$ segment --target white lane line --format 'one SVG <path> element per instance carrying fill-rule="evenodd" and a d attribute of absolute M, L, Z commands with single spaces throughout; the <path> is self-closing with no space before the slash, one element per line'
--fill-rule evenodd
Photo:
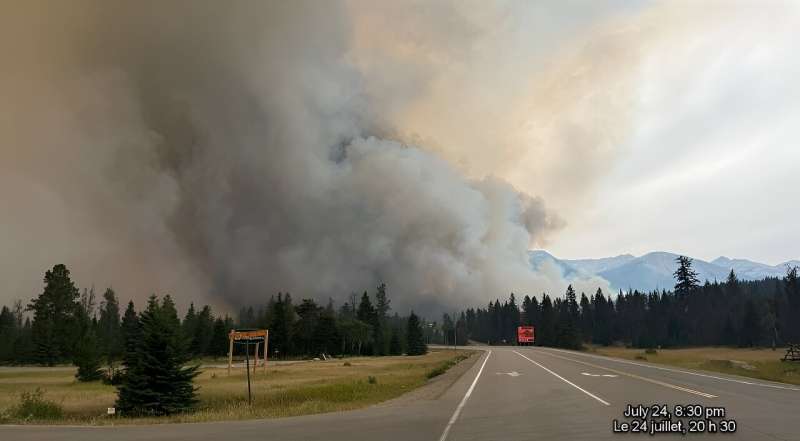
<path fill-rule="evenodd" d="M 628 372 L 622 371 L 599 365 L 558 355 L 544 351 L 543 353 L 551 357 L 559 358 L 565 360 L 616 373 L 617 374 L 626 376 L 659 385 L 665 387 L 701 396 L 707 398 L 716 398 L 718 396 L 695 390 L 650 378 L 644 377 L 634 374 Z"/>
<path fill-rule="evenodd" d="M 450 419 L 446 427 L 439 440 L 440 441 L 445 441 L 450 430 L 453 425 L 457 420 L 464 406 L 471 395 L 475 387 L 492 352 L 493 351 L 489 350 L 475 378 Z"/>
<path fill-rule="evenodd" d="M 697 376 L 707 378 L 731 382 L 748 385 L 786 390 L 795 391 L 800 391 L 800 388 L 767 383 L 755 382 L 731 378 L 722 377 L 678 369 L 657 366 L 609 357 L 562 350 L 551 348 L 543 350 L 543 352 L 556 351 L 560 352 L 616 362 L 654 369 Z"/>
<path fill-rule="evenodd" d="M 551 370 L 539 363 L 516 351 L 513 352 L 545 370 L 551 374 L 577 389 L 594 399 L 603 404 L 609 407 L 610 403 L 589 392 L 577 385 L 568 380 Z"/>

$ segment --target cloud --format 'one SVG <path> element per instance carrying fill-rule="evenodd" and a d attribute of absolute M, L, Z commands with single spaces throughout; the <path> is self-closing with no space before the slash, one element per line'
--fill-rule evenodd
<path fill-rule="evenodd" d="M 172 292 L 176 297 L 228 307 L 262 301 L 280 289 L 301 296 L 345 298 L 352 290 L 368 289 L 382 281 L 388 283 L 397 308 L 479 304 L 509 293 L 562 293 L 567 282 L 558 274 L 529 270 L 527 249 L 541 244 L 564 223 L 534 186 L 555 178 L 547 164 L 563 170 L 570 155 L 593 155 L 597 128 L 582 127 L 569 137 L 556 122 L 547 123 L 551 134 L 531 151 L 514 145 L 520 137 L 518 113 L 532 103 L 505 103 L 516 91 L 500 87 L 502 78 L 488 68 L 494 49 L 515 36 L 494 34 L 495 26 L 512 16 L 509 6 L 464 11 L 455 4 L 423 6 L 397 16 L 395 32 L 378 32 L 392 23 L 385 11 L 360 3 L 310 2 L 276 3 L 240 2 L 234 10 L 218 2 L 158 2 L 151 5 L 88 1 L 57 5 L 34 2 L 9 7 L 0 23 L 5 70 L 0 75 L 0 92 L 7 97 L 0 112 L 0 194 L 5 214 L 0 242 L 5 251 L 0 270 L 9 287 L 3 299 L 34 297 L 43 270 L 55 263 L 66 262 L 81 284 L 114 284 L 122 295 L 142 299 L 151 292 Z M 537 163 L 538 179 L 518 182 L 507 177 L 516 158 L 526 159 L 520 167 Z M 571 188 L 558 194 L 575 198 L 590 187 L 591 179 L 543 188 Z M 555 100 L 569 110 L 577 92 L 566 92 Z M 553 149 L 568 152 L 549 155 L 545 143 L 563 138 Z M 523 68 L 514 84 L 527 84 L 529 77 Z M 502 96 L 492 99 L 487 88 L 496 84 Z"/>

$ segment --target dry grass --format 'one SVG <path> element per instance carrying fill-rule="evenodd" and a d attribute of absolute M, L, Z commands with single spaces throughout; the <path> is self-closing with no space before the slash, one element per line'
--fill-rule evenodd
<path fill-rule="evenodd" d="M 317 361 L 293 364 L 269 366 L 265 375 L 261 367 L 252 375 L 253 405 L 247 405 L 247 388 L 244 369 L 235 369 L 229 377 L 225 368 L 205 368 L 196 380 L 201 407 L 195 413 L 161 418 L 110 418 L 105 416 L 106 408 L 114 406 L 117 391 L 114 387 L 98 383 L 77 383 L 74 378 L 74 370 L 61 368 L 46 369 L 26 368 L 0 369 L 0 411 L 18 404 L 20 392 L 42 387 L 45 391 L 45 398 L 61 405 L 65 417 L 58 423 L 81 424 L 129 424 L 175 422 L 193 422 L 290 416 L 356 409 L 394 398 L 424 384 L 431 370 L 470 351 L 458 352 L 435 350 L 424 356 L 369 357 L 349 358 L 345 360 Z M 20 422 L 7 418 L 5 422 Z M 369 377 L 374 377 L 374 383 L 370 382 Z"/>
<path fill-rule="evenodd" d="M 794 384 L 800 384 L 800 362 L 784 362 L 780 360 L 785 353 L 785 349 L 760 349 L 720 347 L 709 347 L 674 349 L 658 349 L 655 354 L 639 349 L 616 347 L 600 347 L 596 346 L 588 349 L 602 355 L 635 360 L 644 360 L 649 362 L 685 368 L 710 371 Z"/>

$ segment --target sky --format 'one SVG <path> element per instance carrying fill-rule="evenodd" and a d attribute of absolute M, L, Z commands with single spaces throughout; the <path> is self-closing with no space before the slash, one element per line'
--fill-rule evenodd
<path fill-rule="evenodd" d="M 557 2 L 403 1 L 194 2 L 190 11 L 179 1 L 144 3 L 78 0 L 61 7 L 42 0 L 15 4 L 0 17 L 0 97 L 0 268 L 0 305 L 39 293 L 43 272 L 57 263 L 67 263 L 80 287 L 115 287 L 123 299 L 143 300 L 151 293 L 170 293 L 181 302 L 208 302 L 221 310 L 261 302 L 278 291 L 338 301 L 386 281 L 398 311 L 481 304 L 509 293 L 561 293 L 569 282 L 588 292 L 609 285 L 599 277 L 568 281 L 555 268 L 529 269 L 527 250 L 543 248 L 564 259 L 669 251 L 709 260 L 723 254 L 775 264 L 798 257 L 799 148 L 794 145 L 800 121 L 797 81 L 800 63 L 793 51 L 800 15 L 797 3 L 773 1 L 561 1 Z"/>
<path fill-rule="evenodd" d="M 797 144 L 797 129 L 800 125 L 800 90 L 797 83 L 800 61 L 792 55 L 798 21 L 796 4 L 769 2 L 729 2 L 729 8 L 675 8 L 674 17 L 658 12 L 652 16 L 656 27 L 647 32 L 633 21 L 628 41 L 640 43 L 641 57 L 636 64 L 624 67 L 636 72 L 630 85 L 634 99 L 630 125 L 622 144 L 622 153 L 594 189 L 594 194 L 579 215 L 569 217 L 567 226 L 553 237 L 550 248 L 556 255 L 567 257 L 596 257 L 630 253 L 638 255 L 655 250 L 672 251 L 710 260 L 720 255 L 744 258 L 774 264 L 798 258 L 800 205 L 796 204 L 800 193 L 800 148 Z"/>

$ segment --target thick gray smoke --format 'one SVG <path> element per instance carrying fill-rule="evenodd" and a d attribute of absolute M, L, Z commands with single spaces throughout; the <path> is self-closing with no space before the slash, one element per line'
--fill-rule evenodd
<path fill-rule="evenodd" d="M 217 2 L 70 2 L 4 6 L 0 48 L 4 54 L 0 91 L 0 194 L 4 204 L 1 266 L 10 291 L 2 296 L 30 299 L 45 268 L 61 261 L 72 267 L 81 285 L 113 283 L 123 296 L 141 299 L 152 291 L 171 292 L 182 300 L 209 301 L 223 307 L 258 302 L 281 289 L 299 296 L 344 298 L 352 291 L 370 290 L 381 281 L 388 283 L 396 310 L 482 303 L 509 293 L 561 293 L 566 283 L 556 270 L 536 274 L 529 269 L 527 251 L 563 222 L 546 210 L 542 199 L 519 191 L 497 176 L 468 176 L 447 157 L 416 143 L 399 115 L 409 102 L 429 92 L 425 69 L 409 65 L 372 67 L 354 30 L 353 6 L 327 2 Z M 472 31 L 458 34 L 469 43 Z"/>

